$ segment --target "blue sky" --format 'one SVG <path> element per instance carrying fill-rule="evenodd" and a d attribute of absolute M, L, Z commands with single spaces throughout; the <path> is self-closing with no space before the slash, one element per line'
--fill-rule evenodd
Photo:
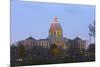
<path fill-rule="evenodd" d="M 89 30 L 88 28 L 89 24 L 94 22 L 95 16 L 95 6 L 93 5 L 81 5 L 77 4 L 79 5 L 73 4 L 66 4 L 50 3 L 33 2 L 16 1 L 11 1 L 11 42 L 14 42 L 25 39 L 30 36 L 31 36 L 36 39 L 43 39 L 48 37 L 48 35 L 49 29 L 54 17 L 57 16 L 58 18 L 58 20 L 62 27 L 63 31 L 63 35 L 64 37 L 72 39 L 78 36 L 79 37 L 83 39 L 89 40 L 87 39 L 89 39 L 88 32 L 89 34 Z"/>

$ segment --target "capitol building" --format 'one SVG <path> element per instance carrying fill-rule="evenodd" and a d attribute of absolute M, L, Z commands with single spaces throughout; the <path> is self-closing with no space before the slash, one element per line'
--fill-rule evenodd
<path fill-rule="evenodd" d="M 58 46 L 58 48 L 67 48 L 68 46 L 67 47 L 66 42 L 63 37 L 63 31 L 60 24 L 58 23 L 58 19 L 59 18 L 55 17 L 53 22 L 50 27 L 49 32 L 49 37 L 47 39 L 43 39 L 37 40 L 37 45 L 40 46 L 41 46 L 45 48 L 50 48 L 50 46 L 52 46 L 54 44 Z"/>
<path fill-rule="evenodd" d="M 41 39 L 37 40 L 31 37 L 28 38 L 24 40 L 18 42 L 15 44 L 19 44 L 19 43 L 24 45 L 26 49 L 34 47 L 38 47 L 39 50 L 40 48 L 39 47 L 45 48 L 49 50 L 51 47 L 51 46 L 56 45 L 57 47 L 58 48 L 66 51 L 67 50 L 71 49 L 69 48 L 73 49 L 77 49 L 82 50 L 86 48 L 87 42 L 86 40 L 82 40 L 81 38 L 77 37 L 76 38 L 72 40 L 73 39 L 68 39 L 64 37 L 63 36 L 63 32 L 64 32 L 59 22 L 58 23 L 58 18 L 56 17 L 54 17 L 53 21 L 48 32 L 49 34 L 48 38 L 44 39 Z"/>

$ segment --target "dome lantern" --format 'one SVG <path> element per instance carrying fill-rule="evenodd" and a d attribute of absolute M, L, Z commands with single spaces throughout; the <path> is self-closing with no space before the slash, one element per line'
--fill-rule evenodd
<path fill-rule="evenodd" d="M 54 23 L 55 21 L 57 24 L 58 20 L 58 19 L 55 15 L 54 19 Z"/>

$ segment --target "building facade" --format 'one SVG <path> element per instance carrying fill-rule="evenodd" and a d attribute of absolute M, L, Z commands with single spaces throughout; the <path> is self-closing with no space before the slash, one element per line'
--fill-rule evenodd
<path fill-rule="evenodd" d="M 54 19 L 50 27 L 49 31 L 49 35 L 47 39 L 43 39 L 35 40 L 34 38 L 30 37 L 25 40 L 24 40 L 21 42 L 19 42 L 25 46 L 25 48 L 30 48 L 35 46 L 36 48 L 36 46 L 39 47 L 45 48 L 49 49 L 52 45 L 56 45 L 57 47 L 65 50 L 69 50 L 69 48 L 74 49 L 80 49 L 81 50 L 86 48 L 86 40 L 83 40 L 77 37 L 74 39 L 73 40 L 65 38 L 64 36 L 63 38 L 63 30 L 60 24 L 59 22 L 58 24 L 58 18 L 56 17 L 54 17 Z"/>
<path fill-rule="evenodd" d="M 70 48 L 73 49 L 77 49 L 81 50 L 86 49 L 86 47 L 87 41 L 85 40 L 83 40 L 78 37 L 77 37 L 74 39 L 69 41 L 70 43 Z"/>

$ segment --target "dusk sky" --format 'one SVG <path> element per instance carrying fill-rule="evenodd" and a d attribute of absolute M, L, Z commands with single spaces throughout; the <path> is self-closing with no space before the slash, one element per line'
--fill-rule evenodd
<path fill-rule="evenodd" d="M 93 5 L 81 5 L 77 4 L 79 5 L 73 4 L 66 4 L 50 3 L 33 2 L 16 1 L 11 1 L 11 43 L 18 41 L 23 40 L 31 36 L 36 39 L 44 39 L 48 37 L 49 30 L 50 26 L 53 21 L 54 17 L 57 16 L 58 18 L 58 20 L 62 27 L 63 31 L 63 36 L 67 38 L 74 39 L 75 37 L 79 37 L 86 40 L 89 40 L 89 34 L 88 36 L 89 31 L 88 27 L 90 23 L 93 23 L 95 19 L 95 6 Z"/>

